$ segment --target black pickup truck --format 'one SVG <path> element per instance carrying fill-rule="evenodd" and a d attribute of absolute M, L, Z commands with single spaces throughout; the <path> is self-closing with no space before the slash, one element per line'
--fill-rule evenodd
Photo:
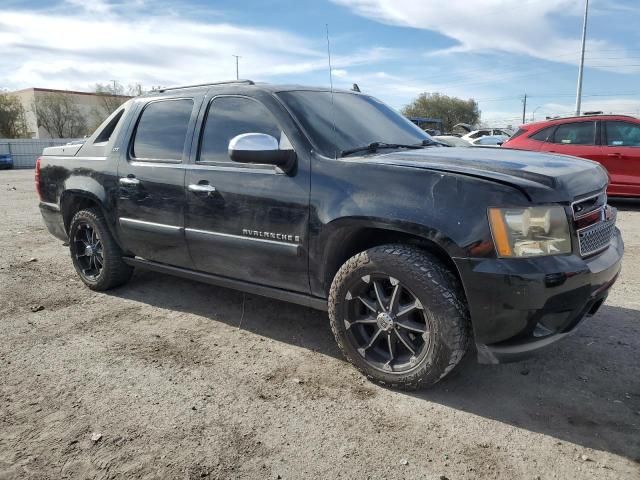
<path fill-rule="evenodd" d="M 329 311 L 332 330 L 345 356 L 371 379 L 386 385 L 409 388 L 436 383 L 458 363 L 473 340 L 481 362 L 494 363 L 514 359 L 560 339 L 600 307 L 620 272 L 623 247 L 614 209 L 606 203 L 607 174 L 598 164 L 577 158 L 501 149 L 443 147 L 399 114 L 371 96 L 354 92 L 238 81 L 159 90 L 131 100 L 118 109 L 83 144 L 48 148 L 36 164 L 36 183 L 42 216 L 51 233 L 69 244 L 72 261 L 84 284 L 97 291 L 125 284 L 136 266 Z"/>

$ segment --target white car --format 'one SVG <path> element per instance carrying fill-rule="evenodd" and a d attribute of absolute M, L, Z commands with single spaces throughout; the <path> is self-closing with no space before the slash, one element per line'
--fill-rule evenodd
<path fill-rule="evenodd" d="M 475 139 L 470 142 L 472 146 L 489 147 L 499 147 L 510 138 L 508 135 L 489 135 L 487 136 L 483 136 Z"/>
<path fill-rule="evenodd" d="M 482 137 L 487 136 L 505 136 L 510 139 L 511 133 L 505 129 L 499 128 L 486 128 L 472 131 L 460 137 L 471 142 Z"/>
<path fill-rule="evenodd" d="M 473 145 L 466 140 L 463 139 L 457 136 L 451 135 L 440 135 L 432 137 L 436 141 L 443 143 L 452 147 L 469 147 Z"/>

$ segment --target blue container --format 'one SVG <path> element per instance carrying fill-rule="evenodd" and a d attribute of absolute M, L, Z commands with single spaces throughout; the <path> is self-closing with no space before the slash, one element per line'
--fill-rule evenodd
<path fill-rule="evenodd" d="M 13 159 L 11 155 L 9 154 L 0 154 L 0 168 L 4 168 L 9 169 L 13 168 Z"/>

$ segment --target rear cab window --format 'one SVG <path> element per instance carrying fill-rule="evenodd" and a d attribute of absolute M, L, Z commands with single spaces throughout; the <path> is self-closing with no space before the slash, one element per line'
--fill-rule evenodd
<path fill-rule="evenodd" d="M 85 139 L 83 145 L 75 156 L 86 157 L 105 157 L 110 153 L 113 141 L 116 137 L 123 124 L 127 115 L 131 109 L 131 102 L 129 101 L 117 108 L 96 130 L 91 137 Z"/>

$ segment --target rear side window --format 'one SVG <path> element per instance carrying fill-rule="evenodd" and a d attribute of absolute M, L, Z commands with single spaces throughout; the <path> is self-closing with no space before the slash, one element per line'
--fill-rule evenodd
<path fill-rule="evenodd" d="M 607 146 L 629 146 L 636 147 L 640 146 L 640 125 L 621 121 L 606 121 L 606 130 Z"/>
<path fill-rule="evenodd" d="M 143 110 L 138 123 L 132 148 L 132 156 L 137 159 L 148 160 L 168 160 L 181 161 L 183 154 L 188 126 L 193 107 L 193 99 L 180 99 L 159 101 L 148 104 Z"/>
<path fill-rule="evenodd" d="M 539 141 L 546 142 L 550 141 L 554 130 L 555 126 L 551 126 L 545 128 L 530 136 L 531 139 Z"/>
<path fill-rule="evenodd" d="M 512 139 L 516 138 L 518 137 L 525 133 L 526 133 L 527 130 L 523 129 L 524 128 L 520 128 L 509 138 Z"/>
<path fill-rule="evenodd" d="M 553 143 L 572 145 L 595 145 L 595 122 L 590 121 L 588 122 L 583 122 L 567 123 L 558 125 L 555 131 Z"/>
<path fill-rule="evenodd" d="M 238 135 L 248 133 L 261 133 L 271 135 L 281 142 L 281 131 L 275 119 L 269 110 L 262 104 L 255 100 L 243 97 L 217 97 L 210 104 L 201 140 L 199 162 L 232 162 L 228 153 L 228 146 L 231 139 Z"/>

